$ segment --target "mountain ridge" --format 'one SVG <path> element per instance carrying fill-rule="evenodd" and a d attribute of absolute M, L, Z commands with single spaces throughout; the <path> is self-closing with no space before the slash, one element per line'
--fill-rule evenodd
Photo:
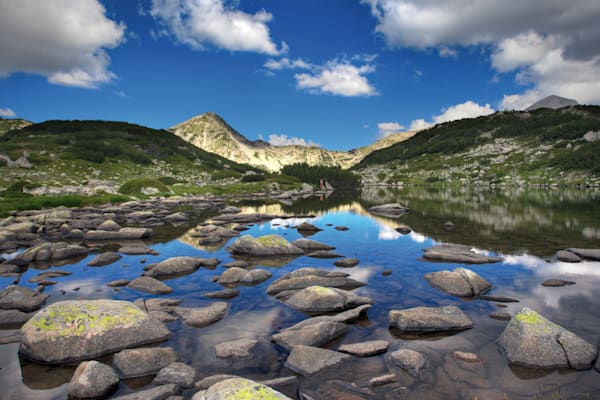
<path fill-rule="evenodd" d="M 576 100 L 562 97 L 555 95 L 550 95 L 534 103 L 525 109 L 525 111 L 533 111 L 542 108 L 558 109 L 566 107 L 580 105 Z"/>

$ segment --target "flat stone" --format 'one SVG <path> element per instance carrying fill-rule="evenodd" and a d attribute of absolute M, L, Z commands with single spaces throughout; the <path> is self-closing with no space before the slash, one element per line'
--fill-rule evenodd
<path fill-rule="evenodd" d="M 292 246 L 293 245 L 307 252 L 311 252 L 319 250 L 323 250 L 326 251 L 335 249 L 335 247 L 313 240 L 304 238 L 300 238 L 292 242 Z"/>
<path fill-rule="evenodd" d="M 460 351 L 454 351 L 452 356 L 456 359 L 467 362 L 472 363 L 480 362 L 481 360 L 478 356 L 477 354 L 468 352 Z"/>
<path fill-rule="evenodd" d="M 389 312 L 389 316 L 390 326 L 404 332 L 422 333 L 462 331 L 473 327 L 473 323 L 470 318 L 466 315 L 456 306 L 444 306 L 442 307 L 418 307 L 401 310 L 393 310 Z"/>
<path fill-rule="evenodd" d="M 213 267 L 215 266 L 220 262 L 213 258 L 208 259 L 197 257 L 172 257 L 150 266 L 151 267 L 143 275 L 158 278 L 166 278 L 186 275 L 195 272 L 200 266 Z"/>
<path fill-rule="evenodd" d="M 507 312 L 494 311 L 489 314 L 489 317 L 493 319 L 501 320 L 505 320 L 507 321 L 511 319 L 511 314 Z"/>
<path fill-rule="evenodd" d="M 92 359 L 119 351 L 125 348 L 163 341 L 169 337 L 170 333 L 163 323 L 150 317 L 132 303 L 124 301 L 108 300 L 74 300 L 54 303 L 46 307 L 25 323 L 21 329 L 21 340 L 20 353 L 29 358 L 44 363 L 53 364 Z"/>
<path fill-rule="evenodd" d="M 344 268 L 350 268 L 355 266 L 359 264 L 359 260 L 355 258 L 342 258 L 344 259 L 334 261 L 334 265 L 336 266 Z"/>
<path fill-rule="evenodd" d="M 106 252 L 97 256 L 86 264 L 89 266 L 97 267 L 111 264 L 121 259 L 123 257 L 122 256 L 116 253 L 112 252 Z"/>
<path fill-rule="evenodd" d="M 309 268 L 302 269 L 286 274 L 269 285 L 266 292 L 270 295 L 275 295 L 283 291 L 304 289 L 311 286 L 319 286 L 343 289 L 354 289 L 367 284 L 347 277 L 347 274 L 343 273 L 341 275 L 331 272 Z"/>
<path fill-rule="evenodd" d="M 333 288 L 329 288 L 321 286 L 310 286 L 310 287 L 300 290 L 295 293 L 285 301 L 286 304 L 300 311 L 312 313 L 326 313 L 330 312 L 341 311 L 361 305 L 366 304 L 373 304 L 370 298 L 356 295 L 351 292 Z"/>
<path fill-rule="evenodd" d="M 345 323 L 333 321 L 325 321 L 293 329 L 287 329 L 273 335 L 271 340 L 289 350 L 298 345 L 304 345 L 318 347 L 344 334 L 349 330 Z"/>
<path fill-rule="evenodd" d="M 369 380 L 369 387 L 377 387 L 396 382 L 397 378 L 396 374 L 391 373 L 393 374 L 387 374 L 374 377 Z"/>
<path fill-rule="evenodd" d="M 173 289 L 161 281 L 151 277 L 146 276 L 142 276 L 130 281 L 127 285 L 129 288 L 144 292 L 155 294 L 163 294 L 172 293 Z"/>
<path fill-rule="evenodd" d="M 178 386 L 174 384 L 168 384 L 140 391 L 131 394 L 115 397 L 110 400 L 163 400 L 167 399 L 171 396 L 175 395 L 178 391 Z"/>
<path fill-rule="evenodd" d="M 565 250 L 568 251 L 582 258 L 587 260 L 600 261 L 600 249 L 591 249 L 573 248 L 569 248 Z"/>
<path fill-rule="evenodd" d="M 15 327 L 19 327 L 26 322 L 35 315 L 33 312 L 28 313 L 17 310 L 0 310 L 0 328 L 4 329 L 9 328 Z"/>
<path fill-rule="evenodd" d="M 113 358 L 113 365 L 121 377 L 125 379 L 146 376 L 154 374 L 163 368 L 177 360 L 177 356 L 172 347 L 153 347 L 151 348 L 140 348 L 123 350 L 115 354 Z"/>
<path fill-rule="evenodd" d="M 25 312 L 33 311 L 39 309 L 46 301 L 49 296 L 47 295 L 36 292 L 26 287 L 16 286 L 9 286 L 0 293 L 0 310 L 4 310 L 13 309 Z"/>
<path fill-rule="evenodd" d="M 432 272 L 424 275 L 424 277 L 431 285 L 440 289 L 449 294 L 462 297 L 471 297 L 480 295 L 488 291 L 493 286 L 476 273 L 468 269 L 462 268 L 457 268 L 452 271 L 446 271 Z"/>
<path fill-rule="evenodd" d="M 230 289 L 225 289 L 217 291 L 209 292 L 203 294 L 204 297 L 218 299 L 230 299 L 236 297 L 241 293 L 238 289 L 234 289 L 228 288 Z"/>
<path fill-rule="evenodd" d="M 228 247 L 227 251 L 235 255 L 258 257 L 268 257 L 287 256 L 300 255 L 305 254 L 303 250 L 291 244 L 281 236 L 277 235 L 268 235 L 255 238 L 249 235 L 244 235 L 236 240 L 233 244 Z"/>
<path fill-rule="evenodd" d="M 273 400 L 291 400 L 290 398 L 263 384 L 243 378 L 230 378 L 216 383 L 207 389 L 204 395 L 204 400 L 231 400 L 240 399 Z"/>
<path fill-rule="evenodd" d="M 327 368 L 335 366 L 344 360 L 349 359 L 349 355 L 333 351 L 309 346 L 299 345 L 293 347 L 291 352 L 286 361 L 285 366 L 295 372 L 305 376 L 315 374 Z"/>
<path fill-rule="evenodd" d="M 154 254 L 159 255 L 154 250 L 148 247 L 139 245 L 127 245 L 119 248 L 118 252 L 123 254 L 130 255 L 140 255 L 151 254 L 156 253 Z"/>
<path fill-rule="evenodd" d="M 374 206 L 368 209 L 369 212 L 376 215 L 387 217 L 396 218 L 405 214 L 409 211 L 409 209 L 397 203 L 389 203 L 391 204 L 386 204 Z"/>
<path fill-rule="evenodd" d="M 118 279 L 120 280 L 114 280 L 107 283 L 106 286 L 111 287 L 120 287 L 127 286 L 130 282 L 130 280 L 122 279 Z"/>
<path fill-rule="evenodd" d="M 195 381 L 196 370 L 190 366 L 180 362 L 173 362 L 160 370 L 153 381 L 153 384 L 175 384 L 179 387 L 186 388 L 192 388 Z"/>
<path fill-rule="evenodd" d="M 186 324 L 197 327 L 202 327 L 213 323 L 223 318 L 227 313 L 229 306 L 226 302 L 215 302 L 205 307 L 193 307 L 195 308 L 177 307 L 173 310 L 184 320 Z"/>
<path fill-rule="evenodd" d="M 390 353 L 390 358 L 393 362 L 393 363 L 407 372 L 414 377 L 418 377 L 423 369 L 425 368 L 427 361 L 425 357 L 422 353 L 409 349 L 401 349 Z"/>
<path fill-rule="evenodd" d="M 581 262 L 582 258 L 576 254 L 571 252 L 572 251 L 565 250 L 561 250 L 557 252 L 555 256 L 556 256 L 557 260 L 564 262 L 575 263 Z"/>
<path fill-rule="evenodd" d="M 372 356 L 386 352 L 389 346 L 389 342 L 385 340 L 375 340 L 371 341 L 361 342 L 359 343 L 345 344 L 339 347 L 338 351 L 364 357 Z"/>
<path fill-rule="evenodd" d="M 572 281 L 563 280 L 559 279 L 546 279 L 542 284 L 542 286 L 551 287 L 560 287 L 568 285 L 572 285 L 576 283 Z"/>
<path fill-rule="evenodd" d="M 239 357 L 237 358 L 250 357 L 251 355 L 251 350 L 258 344 L 258 340 L 252 339 L 239 339 L 237 340 L 220 343 L 214 346 L 215 352 L 217 358 L 222 358 Z"/>
<path fill-rule="evenodd" d="M 332 251 L 320 250 L 316 250 L 318 251 L 311 252 L 305 255 L 309 256 L 307 257 L 316 258 L 320 258 L 324 259 L 331 258 L 339 258 L 344 257 L 343 255 Z"/>
<path fill-rule="evenodd" d="M 322 315 L 309 318 L 299 322 L 291 327 L 290 327 L 285 330 L 295 330 L 304 327 L 322 322 L 342 322 L 346 323 L 354 321 L 365 315 L 372 305 L 366 304 L 332 315 Z"/>
<path fill-rule="evenodd" d="M 470 247 L 461 245 L 451 244 L 444 244 L 442 245 L 438 245 L 426 248 L 423 257 L 426 260 L 431 261 L 474 264 L 497 263 L 504 259 L 500 257 L 487 256 L 476 253 Z"/>
<path fill-rule="evenodd" d="M 246 261 L 242 260 L 236 260 L 229 263 L 223 264 L 223 267 L 226 268 L 231 268 L 235 267 L 240 268 L 247 268 L 251 265 Z"/>
<path fill-rule="evenodd" d="M 68 390 L 69 396 L 79 399 L 86 399 L 103 398 L 109 395 L 117 389 L 119 383 L 119 379 L 114 370 L 110 366 L 94 361 L 83 361 L 77 368 L 69 384 Z"/>

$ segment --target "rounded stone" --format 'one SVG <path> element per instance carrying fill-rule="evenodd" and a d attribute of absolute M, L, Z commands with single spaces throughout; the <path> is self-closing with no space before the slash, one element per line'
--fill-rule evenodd
<path fill-rule="evenodd" d="M 103 398 L 107 396 L 118 387 L 119 379 L 114 370 L 109 366 L 96 361 L 83 361 L 77 368 L 69 384 L 69 396 L 78 399 L 92 399 Z"/>
<path fill-rule="evenodd" d="M 231 378 L 219 382 L 211 386 L 204 395 L 205 400 L 237 400 L 242 399 L 265 400 L 291 400 L 290 398 L 265 385 L 243 378 Z"/>

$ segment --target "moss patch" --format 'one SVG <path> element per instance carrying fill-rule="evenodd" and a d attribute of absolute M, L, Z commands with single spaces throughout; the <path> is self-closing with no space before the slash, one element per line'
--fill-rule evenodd
<path fill-rule="evenodd" d="M 288 246 L 289 244 L 285 239 L 278 235 L 267 235 L 256 238 L 255 241 L 262 246 L 271 247 L 284 246 Z"/>

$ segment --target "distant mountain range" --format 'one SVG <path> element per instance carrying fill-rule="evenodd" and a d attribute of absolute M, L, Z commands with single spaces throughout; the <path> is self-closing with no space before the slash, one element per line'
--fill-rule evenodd
<path fill-rule="evenodd" d="M 311 165 L 335 166 L 347 169 L 357 164 L 366 156 L 376 150 L 385 148 L 408 139 L 413 136 L 415 132 L 408 132 L 392 134 L 367 146 L 347 151 L 334 151 L 316 147 L 295 145 L 281 146 L 275 146 L 261 140 L 251 141 L 238 132 L 217 115 L 213 113 L 205 113 L 173 126 L 169 130 L 186 141 L 206 151 L 218 154 L 227 159 L 240 163 L 247 164 L 273 172 L 281 170 L 282 166 L 298 163 L 307 163 Z"/>

